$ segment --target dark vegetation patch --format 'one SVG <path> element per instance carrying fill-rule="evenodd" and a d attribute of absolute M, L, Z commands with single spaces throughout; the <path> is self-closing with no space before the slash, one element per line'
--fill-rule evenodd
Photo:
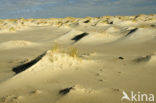
<path fill-rule="evenodd" d="M 30 67 L 35 64 L 41 59 L 42 59 L 42 58 L 46 53 L 46 52 L 42 54 L 33 60 L 29 62 L 18 66 L 13 68 L 12 71 L 13 71 L 17 74 L 24 71 Z"/>
<path fill-rule="evenodd" d="M 84 32 L 84 33 L 77 35 L 70 40 L 74 40 L 76 42 L 84 37 L 88 35 L 88 33 Z"/>

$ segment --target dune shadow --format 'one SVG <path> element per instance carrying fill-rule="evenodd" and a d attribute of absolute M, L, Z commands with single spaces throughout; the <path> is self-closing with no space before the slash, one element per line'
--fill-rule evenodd
<path fill-rule="evenodd" d="M 71 89 L 72 91 L 73 87 L 68 87 L 70 88 L 66 88 L 59 91 L 59 94 L 64 95 L 70 92 Z"/>
<path fill-rule="evenodd" d="M 89 23 L 90 21 L 91 20 L 88 20 L 84 21 L 84 23 Z"/>
<path fill-rule="evenodd" d="M 130 36 L 130 35 L 138 30 L 138 28 L 137 28 L 130 30 L 125 36 L 125 37 Z"/>
<path fill-rule="evenodd" d="M 35 64 L 40 60 L 42 59 L 42 57 L 47 53 L 45 52 L 36 58 L 27 63 L 23 64 L 13 68 L 12 71 L 16 73 L 17 74 L 24 71 L 30 67 Z"/>
<path fill-rule="evenodd" d="M 89 34 L 89 33 L 84 32 L 84 33 L 77 35 L 70 40 L 74 40 L 76 43 L 78 41 Z"/>
<path fill-rule="evenodd" d="M 148 56 L 136 58 L 134 61 L 134 62 L 139 63 L 144 62 L 148 62 L 151 58 L 152 57 L 148 55 Z"/>
<path fill-rule="evenodd" d="M 122 37 L 116 40 L 115 40 L 111 42 L 109 44 L 113 44 L 113 43 L 116 43 L 120 41 L 127 39 L 130 36 L 139 29 L 137 28 L 128 31 L 128 33 L 127 33 L 127 30 L 126 31 L 124 31 L 122 33 L 125 33 L 124 36 L 121 37 Z M 126 33 L 125 32 L 126 32 Z"/>

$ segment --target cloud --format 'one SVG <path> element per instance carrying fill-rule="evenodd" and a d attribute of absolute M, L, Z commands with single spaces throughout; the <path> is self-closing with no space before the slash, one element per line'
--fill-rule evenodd
<path fill-rule="evenodd" d="M 36 18 L 59 17 L 73 16 L 77 17 L 94 16 L 114 15 L 133 15 L 143 13 L 148 13 L 146 14 L 152 13 L 156 13 L 156 0 L 1 0 L 0 3 L 0 9 L 1 15 L 0 13 L 0 18 L 17 18 L 21 17 L 30 18 Z"/>

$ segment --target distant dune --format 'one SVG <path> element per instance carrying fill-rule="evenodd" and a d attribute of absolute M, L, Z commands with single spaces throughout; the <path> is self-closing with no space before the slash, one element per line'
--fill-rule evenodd
<path fill-rule="evenodd" d="M 51 26 L 62 27 L 73 28 L 81 26 L 107 26 L 111 24 L 118 25 L 125 25 L 127 26 L 132 25 L 143 28 L 156 26 L 151 24 L 155 22 L 156 22 L 156 15 L 154 14 L 151 15 L 146 15 L 128 16 L 112 16 L 94 17 L 76 18 L 71 17 L 61 18 L 57 18 L 39 19 L 26 19 L 22 18 L 18 19 L 1 19 L 0 22 L 0 32 L 15 32 L 21 30 L 26 29 L 32 26 Z"/>

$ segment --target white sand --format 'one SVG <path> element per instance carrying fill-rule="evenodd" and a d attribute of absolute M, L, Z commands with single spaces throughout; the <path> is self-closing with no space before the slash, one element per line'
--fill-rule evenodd
<path fill-rule="evenodd" d="M 151 15 L 125 16 L 126 17 L 118 16 L 106 16 L 98 18 L 93 18 L 89 17 L 83 18 L 74 18 L 70 17 L 57 19 L 58 18 L 42 19 L 14 19 L 0 20 L 0 103 L 122 103 L 121 99 L 123 90 L 130 94 L 131 91 L 152 94 L 156 94 L 156 28 L 156 15 Z M 59 91 L 71 87 L 73 88 L 66 94 L 59 94 Z M 17 71 L 22 71 L 17 74 L 12 70 L 15 66 Z M 130 102 L 124 99 L 123 103 L 128 103 Z M 25 64 L 22 68 L 17 66 Z"/>

